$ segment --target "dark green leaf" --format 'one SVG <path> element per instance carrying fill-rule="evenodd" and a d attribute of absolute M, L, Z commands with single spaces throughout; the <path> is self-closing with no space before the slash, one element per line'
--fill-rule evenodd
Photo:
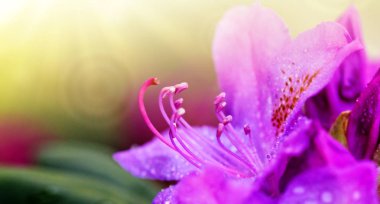
<path fill-rule="evenodd" d="M 87 177 L 55 170 L 37 169 L 0 168 L 0 203 L 9 203 L 16 204 L 20 203 L 37 204 L 77 204 L 93 204 L 107 203 L 114 204 L 137 203 L 146 203 L 147 199 L 142 199 L 133 195 L 114 185 Z"/>
<path fill-rule="evenodd" d="M 103 146 L 84 144 L 79 144 L 57 143 L 59 144 L 54 144 L 47 147 L 42 150 L 39 156 L 38 161 L 41 166 L 63 170 L 74 173 L 79 175 L 86 176 L 114 185 L 135 197 L 139 197 L 148 201 L 151 201 L 159 190 L 157 186 L 149 182 L 138 179 L 130 175 L 122 169 L 113 161 L 112 156 L 113 151 Z"/>

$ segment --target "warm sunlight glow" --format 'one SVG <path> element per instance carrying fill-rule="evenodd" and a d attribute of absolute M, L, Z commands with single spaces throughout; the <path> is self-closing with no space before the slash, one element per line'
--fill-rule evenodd
<path fill-rule="evenodd" d="M 11 0 L 13 1 L 5 0 L 1 0 L 0 3 L 0 24 L 6 23 L 9 22 L 10 19 L 17 17 L 17 16 L 24 8 L 26 4 L 27 0 Z"/>

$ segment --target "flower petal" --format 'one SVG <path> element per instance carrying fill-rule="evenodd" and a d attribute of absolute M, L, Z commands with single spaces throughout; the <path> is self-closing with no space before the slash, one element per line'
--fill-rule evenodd
<path fill-rule="evenodd" d="M 241 126 L 248 123 L 257 135 L 255 138 L 266 152 L 263 154 L 270 154 L 277 138 L 293 126 L 306 99 L 320 90 L 327 84 L 332 75 L 343 59 L 360 47 L 360 42 L 350 43 L 351 40 L 343 27 L 336 23 L 324 23 L 311 30 L 301 34 L 292 42 L 286 28 L 280 19 L 270 10 L 256 4 L 251 7 L 242 7 L 236 8 L 227 13 L 219 25 L 215 37 L 213 51 L 216 68 L 221 86 L 227 95 L 227 102 L 229 102 L 235 125 Z"/>
<path fill-rule="evenodd" d="M 379 71 L 368 85 L 363 91 L 353 109 L 350 115 L 347 130 L 347 141 L 349 150 L 351 151 L 355 158 L 360 159 L 371 159 L 377 146 L 379 141 L 380 125 L 380 73 Z"/>
<path fill-rule="evenodd" d="M 287 138 L 282 147 L 278 156 L 274 161 L 267 169 L 263 176 L 259 179 L 258 184 L 263 192 L 265 192 L 269 195 L 280 196 L 292 180 L 294 180 L 296 176 L 308 171 L 323 168 L 340 169 L 344 169 L 356 164 L 356 161 L 345 148 L 327 134 L 318 124 L 307 122 L 301 128 L 295 131 Z"/>
<path fill-rule="evenodd" d="M 176 186 L 171 186 L 165 189 L 162 189 L 156 196 L 152 202 L 154 204 L 167 204 L 165 203 L 175 204 L 175 202 L 173 200 L 173 193 L 175 189 Z"/>
<path fill-rule="evenodd" d="M 331 126 L 331 125 L 342 111 L 351 110 L 362 89 L 363 89 L 367 79 L 366 72 L 370 71 L 367 67 L 367 57 L 364 49 L 355 52 L 350 55 L 342 62 L 329 83 L 324 89 L 315 96 L 308 100 L 306 104 L 306 111 L 309 117 L 318 119 L 327 131 Z M 339 18 L 337 22 L 344 26 L 353 40 L 357 40 L 363 44 L 359 15 L 356 9 L 352 6 Z"/>
<path fill-rule="evenodd" d="M 369 162 L 364 162 L 339 170 L 338 169 L 326 168 L 316 169 L 308 171 L 298 176 L 288 185 L 286 190 L 280 199 L 279 203 L 334 203 L 338 204 L 355 203 L 360 203 L 373 204 L 378 203 L 376 191 L 377 185 L 376 181 L 377 173 L 375 166 Z"/>
<path fill-rule="evenodd" d="M 362 32 L 361 23 L 358 11 L 357 10 L 354 6 L 350 6 L 344 13 L 341 17 L 338 18 L 337 22 L 345 27 L 352 39 L 357 39 L 361 42 L 363 42 L 363 36 Z"/>
<path fill-rule="evenodd" d="M 285 111 L 280 111 L 280 118 L 286 116 L 288 123 L 301 110 L 307 98 L 313 95 L 322 89 L 329 81 L 338 67 L 347 56 L 361 48 L 361 44 L 357 41 L 351 42 L 350 38 L 343 27 L 336 23 L 329 22 L 320 24 L 315 28 L 299 35 L 289 46 L 285 47 L 284 53 L 281 54 L 276 63 L 283 71 L 282 79 L 284 84 L 281 90 L 282 94 L 277 102 L 278 109 L 284 107 Z"/>
<path fill-rule="evenodd" d="M 380 59 L 371 59 L 370 61 L 369 59 L 368 66 L 367 77 L 366 77 L 368 82 L 370 81 L 380 68 Z"/>
<path fill-rule="evenodd" d="M 128 150 L 119 152 L 113 155 L 114 160 L 123 168 L 130 173 L 135 176 L 142 178 L 164 180 L 178 180 L 192 172 L 197 170 L 194 166 L 187 161 L 177 152 L 168 147 L 158 139 L 154 138 L 153 140 L 140 147 L 132 148 Z M 162 134 L 168 137 L 168 131 Z"/>
<path fill-rule="evenodd" d="M 283 22 L 273 11 L 258 4 L 248 7 L 237 7 L 229 11 L 220 22 L 217 28 L 213 44 L 213 56 L 219 81 L 222 89 L 227 93 L 227 100 L 230 105 L 228 106 L 236 116 L 233 120 L 243 126 L 247 119 L 252 119 L 253 115 L 261 104 L 257 101 L 267 101 L 265 92 L 271 91 L 265 82 L 273 76 L 277 75 L 278 70 L 271 66 L 273 58 L 279 54 L 284 46 L 288 44 L 291 40 L 288 30 Z M 264 105 L 261 109 L 265 109 Z"/>
<path fill-rule="evenodd" d="M 177 204 L 178 203 L 184 204 L 197 203 L 206 203 L 210 204 L 227 203 L 252 203 L 251 197 L 252 187 L 252 180 L 231 178 L 224 174 L 223 172 L 213 168 L 207 168 L 199 174 L 192 174 L 183 178 L 177 185 L 168 188 L 163 191 L 154 199 L 154 203 L 165 203 L 165 202 Z M 270 198 L 262 197 L 262 199 L 256 201 L 257 203 L 270 204 L 272 203 Z M 255 198 L 259 198 L 257 195 Z"/>

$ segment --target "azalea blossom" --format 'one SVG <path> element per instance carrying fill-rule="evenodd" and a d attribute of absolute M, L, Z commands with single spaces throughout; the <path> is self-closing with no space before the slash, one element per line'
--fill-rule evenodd
<path fill-rule="evenodd" d="M 343 61 L 327 86 L 315 96 L 308 100 L 305 107 L 308 116 L 319 120 L 324 128 L 328 130 L 341 112 L 352 109 L 357 99 L 367 83 L 370 81 L 374 74 L 380 66 L 378 62 L 369 58 L 365 49 L 361 49 L 354 52 Z M 359 41 L 364 44 L 363 36 L 361 26 L 359 15 L 355 7 L 351 6 L 347 10 L 337 21 L 340 24 L 346 28 L 352 38 Z"/>
<path fill-rule="evenodd" d="M 272 11 L 257 4 L 249 7 L 238 7 L 229 11 L 219 23 L 214 40 L 213 55 L 220 85 L 223 92 L 215 97 L 215 114 L 219 121 L 218 127 L 192 127 L 185 119 L 184 99 L 176 97 L 189 87 L 187 83 L 164 87 L 159 94 L 158 103 L 164 119 L 168 123 L 169 129 L 161 134 L 150 121 L 144 105 L 144 95 L 147 87 L 158 84 L 157 78 L 151 78 L 144 83 L 139 94 L 140 110 L 148 126 L 157 138 L 140 147 L 117 153 L 113 157 L 122 167 L 134 175 L 143 178 L 166 180 L 181 180 L 177 185 L 168 188 L 158 195 L 154 202 L 193 203 L 219 203 L 223 201 L 234 203 L 269 203 L 278 202 L 283 203 L 312 202 L 327 201 L 337 203 L 358 202 L 376 203 L 376 170 L 371 163 L 355 161 L 350 154 L 324 132 L 317 123 L 311 122 L 302 115 L 302 107 L 308 98 L 322 89 L 330 80 L 338 67 L 347 56 L 361 48 L 360 41 L 352 39 L 344 27 L 335 22 L 327 22 L 301 34 L 292 40 L 286 27 L 280 18 Z M 164 101 L 169 104 L 170 110 L 165 110 Z M 361 182 L 360 174 L 367 174 Z M 338 188 L 341 184 L 348 188 Z M 339 199 L 339 195 L 349 196 Z"/>

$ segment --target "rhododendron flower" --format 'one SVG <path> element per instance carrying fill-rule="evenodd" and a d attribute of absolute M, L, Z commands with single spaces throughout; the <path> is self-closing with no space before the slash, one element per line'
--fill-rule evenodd
<path fill-rule="evenodd" d="M 310 198 L 324 197 L 321 201 L 332 201 L 332 196 L 351 194 L 358 196 L 341 201 L 358 200 L 362 194 L 372 201 L 374 192 L 373 188 L 376 177 L 373 166 L 367 163 L 358 163 L 316 125 L 312 125 L 302 115 L 302 108 L 307 98 L 318 92 L 327 84 L 337 68 L 345 58 L 361 47 L 359 41 L 353 41 L 345 29 L 339 24 L 332 22 L 323 23 L 292 40 L 285 25 L 277 15 L 270 10 L 256 4 L 250 7 L 238 7 L 227 13 L 218 26 L 214 40 L 213 53 L 216 69 L 223 92 L 215 98 L 215 112 L 219 122 L 218 127 L 192 127 L 184 118 L 183 99 L 175 97 L 189 87 L 186 82 L 163 88 L 159 95 L 159 107 L 169 127 L 168 131 L 160 133 L 151 122 L 143 104 L 144 94 L 149 86 L 158 84 L 157 79 L 153 78 L 146 81 L 139 92 L 140 111 L 156 138 L 144 146 L 115 154 L 114 159 L 129 172 L 139 177 L 166 180 L 175 180 L 182 179 L 179 184 L 166 190 L 156 198 L 156 202 L 168 201 L 189 203 L 194 192 L 205 191 L 197 196 L 199 203 L 208 201 L 222 202 L 217 199 L 232 192 L 231 202 L 255 202 L 262 203 L 276 201 L 291 202 L 293 198 L 286 189 L 297 189 L 296 184 L 300 184 L 313 194 L 297 197 L 297 201 L 306 201 Z M 322 189 L 328 186 L 346 185 L 352 183 L 348 188 L 340 189 L 334 187 L 323 195 Z M 367 174 L 362 187 L 357 176 L 363 173 Z M 170 110 L 165 110 L 164 99 L 168 100 Z M 316 173 L 320 176 L 311 177 Z"/>
<path fill-rule="evenodd" d="M 306 104 L 306 111 L 308 116 L 319 120 L 324 128 L 328 130 L 337 117 L 342 111 L 351 110 L 364 87 L 371 79 L 373 75 L 379 67 L 377 67 L 380 63 L 377 63 L 368 57 L 365 49 L 361 49 L 353 53 L 344 60 L 327 86 L 315 96 L 309 99 Z M 356 9 L 352 6 L 336 21 L 344 26 L 350 34 L 352 38 L 359 41 L 364 45 L 359 15 Z"/>

